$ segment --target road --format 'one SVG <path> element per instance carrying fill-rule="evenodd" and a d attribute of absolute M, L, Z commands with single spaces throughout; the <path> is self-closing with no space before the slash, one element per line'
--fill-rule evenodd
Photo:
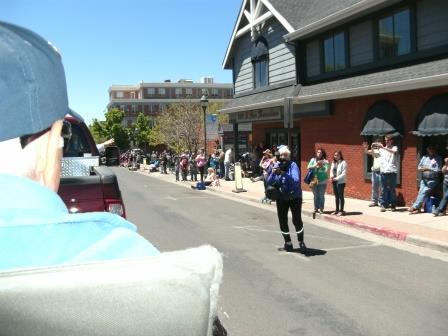
<path fill-rule="evenodd" d="M 432 335 L 448 336 L 448 321 L 446 309 L 448 302 L 448 258 L 437 258 L 426 252 L 413 251 L 404 244 L 344 229 L 329 229 L 330 224 L 305 219 L 305 239 L 311 252 L 308 258 L 298 253 L 289 253 L 276 251 L 282 242 L 274 209 L 221 197 L 212 193 L 192 190 L 188 188 L 117 168 L 116 172 L 126 205 L 128 219 L 137 225 L 140 233 L 162 251 L 176 250 L 206 244 L 214 245 L 224 255 L 224 278 L 221 290 L 221 305 L 219 316 L 230 335 L 264 335 L 268 336 L 297 335 Z"/>

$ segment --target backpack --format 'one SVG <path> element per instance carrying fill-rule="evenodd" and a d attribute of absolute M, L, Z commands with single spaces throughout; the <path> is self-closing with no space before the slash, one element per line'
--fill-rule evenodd
<path fill-rule="evenodd" d="M 200 181 L 198 183 L 197 181 L 196 188 L 198 190 L 206 190 L 206 187 L 204 182 Z"/>

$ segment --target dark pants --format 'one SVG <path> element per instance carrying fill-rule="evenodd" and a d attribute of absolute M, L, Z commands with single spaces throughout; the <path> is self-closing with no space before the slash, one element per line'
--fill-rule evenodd
<path fill-rule="evenodd" d="M 337 182 L 333 182 L 333 190 L 335 197 L 336 207 L 336 211 L 344 211 L 344 206 L 345 202 L 344 195 L 345 183 L 338 184 Z"/>
<path fill-rule="evenodd" d="M 198 167 L 198 168 L 200 175 L 200 180 L 202 181 L 204 180 L 205 166 L 201 166 L 203 167 Z"/>
<path fill-rule="evenodd" d="M 219 176 L 220 178 L 224 178 L 225 171 L 225 167 L 224 162 L 220 162 L 219 165 Z"/>
<path fill-rule="evenodd" d="M 182 181 L 187 181 L 187 177 L 188 171 L 186 169 L 182 169 L 181 172 L 182 177 Z"/>
<path fill-rule="evenodd" d="M 279 219 L 280 229 L 285 242 L 291 242 L 291 238 L 289 233 L 288 220 L 288 212 L 291 208 L 292 217 L 292 221 L 295 228 L 298 239 L 299 242 L 303 242 L 304 238 L 303 224 L 301 216 L 302 202 L 302 198 L 299 198 L 291 200 L 276 200 L 278 219 Z"/>
<path fill-rule="evenodd" d="M 396 207 L 396 191 L 395 191 L 397 180 L 397 174 L 395 173 L 382 173 L 381 176 L 382 188 L 381 199 L 382 203 L 381 205 L 386 208 L 390 205 L 392 209 Z"/>

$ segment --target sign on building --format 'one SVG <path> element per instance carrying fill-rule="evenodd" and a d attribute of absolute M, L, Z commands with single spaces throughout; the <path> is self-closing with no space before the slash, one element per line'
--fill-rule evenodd
<path fill-rule="evenodd" d="M 218 119 L 216 114 L 208 114 L 206 117 L 206 130 L 207 140 L 214 140 L 218 138 Z"/>

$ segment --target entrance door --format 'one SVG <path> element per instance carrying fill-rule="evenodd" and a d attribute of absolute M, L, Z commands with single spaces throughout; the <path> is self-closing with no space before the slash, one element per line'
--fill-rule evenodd
<path fill-rule="evenodd" d="M 288 142 L 288 129 L 271 129 L 266 131 L 266 145 L 270 148 L 275 146 L 286 145 L 290 145 L 291 156 L 292 160 L 296 161 L 296 162 L 300 163 L 300 134 L 299 129 L 290 129 L 290 141 Z"/>

